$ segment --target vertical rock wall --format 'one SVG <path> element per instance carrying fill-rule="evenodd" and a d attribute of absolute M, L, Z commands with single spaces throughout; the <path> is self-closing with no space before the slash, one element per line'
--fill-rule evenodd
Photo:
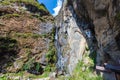
<path fill-rule="evenodd" d="M 96 64 L 100 66 L 101 66 L 106 62 L 110 64 L 113 64 L 120 65 L 120 23 L 119 25 L 120 19 L 120 0 L 64 0 L 63 6 L 59 14 L 56 18 L 57 22 L 56 24 L 58 31 L 58 38 L 61 48 L 61 52 L 65 58 L 67 58 L 66 64 L 67 62 L 67 68 L 70 73 L 71 73 L 78 61 L 82 59 L 82 56 L 85 50 L 85 46 L 88 45 L 91 51 L 94 50 L 98 51 L 97 52 L 97 60 Z M 105 76 L 110 75 L 112 74 L 106 74 L 105 72 Z M 95 37 L 97 41 L 96 43 L 95 41 Z M 108 80 L 110 80 L 109 77 Z M 107 79 L 106 77 L 105 79 Z"/>
<path fill-rule="evenodd" d="M 60 50 L 62 54 L 63 58 L 62 60 L 63 61 L 58 61 L 59 63 L 57 64 L 60 66 L 61 66 L 60 63 L 61 62 L 65 70 L 71 74 L 72 74 L 72 72 L 76 66 L 76 65 L 80 59 L 81 61 L 82 59 L 82 55 L 84 54 L 85 50 L 86 46 L 87 48 L 88 43 L 87 43 L 85 38 L 87 38 L 91 40 L 91 35 L 92 35 L 91 31 L 86 27 L 90 24 L 86 23 L 85 23 L 84 19 L 78 19 L 77 15 L 76 14 L 72 5 L 68 5 L 68 4 L 67 0 L 65 0 L 63 4 L 63 6 L 59 14 L 56 18 L 56 27 L 58 31 L 57 33 L 58 35 L 58 42 L 60 46 Z M 82 28 L 82 27 L 86 28 L 84 31 Z M 86 31 L 86 35 L 85 33 Z M 87 34 L 88 32 L 88 36 Z"/>

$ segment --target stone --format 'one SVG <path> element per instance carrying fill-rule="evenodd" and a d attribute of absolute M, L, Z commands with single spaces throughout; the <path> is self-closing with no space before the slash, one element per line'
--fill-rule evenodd
<path fill-rule="evenodd" d="M 63 55 L 64 53 L 63 58 L 67 59 L 67 61 L 64 65 L 65 69 L 71 74 L 79 60 L 83 60 L 82 59 L 85 49 L 85 45 L 88 45 L 91 54 L 94 51 L 98 52 L 97 53 L 96 60 L 97 58 L 96 64 L 99 65 L 103 65 L 103 63 L 107 62 L 111 62 L 115 64 L 120 65 L 120 41 L 119 43 L 120 39 L 119 40 L 120 34 L 119 15 L 120 15 L 119 10 L 120 12 L 120 0 L 66 0 L 63 2 L 63 6 L 59 13 L 59 14 L 56 18 L 56 28 L 58 28 L 58 33 L 57 31 L 59 43 L 62 43 L 62 39 L 65 35 L 64 31 L 66 30 L 67 35 L 66 36 L 67 38 L 65 44 L 60 45 L 61 52 Z M 102 73 L 106 75 L 104 75 L 105 80 L 115 80 L 113 79 L 108 79 L 111 77 L 109 76 L 114 76 L 114 74 L 110 74 Z M 67 49 L 65 52 L 64 49 L 65 47 L 70 49 Z M 89 33 L 85 31 L 90 31 L 90 33 Z"/>

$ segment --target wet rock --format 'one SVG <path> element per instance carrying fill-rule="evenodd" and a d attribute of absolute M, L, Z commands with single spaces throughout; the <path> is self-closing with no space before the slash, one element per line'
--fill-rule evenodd
<path fill-rule="evenodd" d="M 97 53 L 97 59 L 96 64 L 101 65 L 103 65 L 103 63 L 111 61 L 115 64 L 120 65 L 119 63 L 120 59 L 119 36 L 120 38 L 120 27 L 119 23 L 120 17 L 119 19 L 120 12 L 119 14 L 120 8 L 120 0 L 78 0 L 65 0 L 63 4 L 63 6 L 59 14 L 56 18 L 56 25 L 58 29 L 58 38 L 60 46 L 60 49 L 63 56 L 63 58 L 67 59 L 67 61 L 64 66 L 67 71 L 71 74 L 78 61 L 82 59 L 82 54 L 83 54 L 85 49 L 85 45 L 88 45 L 91 54 L 94 51 L 98 52 Z M 67 34 L 67 36 L 65 44 L 63 44 L 63 37 L 66 36 L 66 32 Z M 106 75 L 104 76 L 106 80 L 113 74 L 108 74 L 109 76 Z M 65 53 L 64 51 L 65 49 Z M 87 63 L 86 61 L 85 63 Z M 91 32 L 88 32 L 89 31 Z"/>

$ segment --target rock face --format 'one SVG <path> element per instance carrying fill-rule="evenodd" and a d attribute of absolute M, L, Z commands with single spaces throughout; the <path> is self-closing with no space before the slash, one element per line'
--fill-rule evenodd
<path fill-rule="evenodd" d="M 98 49 L 97 50 L 98 54 L 102 56 L 109 55 L 111 59 L 111 61 L 114 61 L 114 63 L 119 63 L 120 57 L 119 41 L 118 37 L 120 34 L 119 17 L 119 0 L 106 0 L 108 1 L 100 0 L 96 0 L 92 1 L 88 0 L 82 1 L 82 0 L 78 2 L 82 4 L 83 4 L 84 8 L 85 10 L 86 8 L 87 13 L 85 14 L 87 14 L 86 18 L 87 20 L 87 16 L 92 20 L 95 27 L 94 26 L 95 34 L 98 44 L 96 45 L 98 45 Z M 76 3 L 77 7 L 76 8 L 74 7 L 76 11 L 79 7 L 78 3 L 77 5 Z M 77 14 L 81 15 L 81 13 L 80 9 Z M 102 62 L 100 64 L 104 63 L 105 57 Z M 108 59 L 107 62 L 109 61 Z"/>
<path fill-rule="evenodd" d="M 67 58 L 67 64 L 68 72 L 70 72 L 71 73 L 75 66 L 78 61 L 82 59 L 82 54 L 83 54 L 85 49 L 85 45 L 89 45 L 88 46 L 91 51 L 91 54 L 94 50 L 98 53 L 97 54 L 96 60 L 97 58 L 96 64 L 101 66 L 106 62 L 111 64 L 115 64 L 120 65 L 120 24 L 119 26 L 120 18 L 120 0 L 64 0 L 63 6 L 58 16 L 56 17 L 57 23 L 56 25 L 58 30 L 58 38 L 61 50 L 63 57 Z M 110 74 L 105 73 L 105 77 L 106 76 Z M 112 80 L 110 79 L 104 78 L 107 80 Z"/>
<path fill-rule="evenodd" d="M 34 2 L 32 4 L 31 2 L 24 0 L 20 0 L 22 2 L 20 2 L 16 0 L 16 2 L 9 2 L 14 0 L 2 0 L 4 1 L 0 2 L 0 56 L 0 73 L 2 73 L 13 72 L 13 73 L 21 71 L 27 71 L 30 73 L 37 74 L 41 74 L 45 71 L 43 70 L 46 66 L 47 65 L 52 65 L 52 67 L 55 66 L 55 57 L 54 60 L 51 58 L 49 57 L 54 57 L 55 53 L 54 42 L 53 43 L 54 35 L 54 26 L 53 22 L 54 20 L 47 10 L 45 12 L 44 8 L 45 9 L 44 5 L 41 5 L 33 0 L 29 0 Z M 39 4 L 39 6 L 37 5 L 34 4 Z M 6 2 L 6 6 L 5 4 Z M 10 4 L 7 4 L 8 3 Z M 46 56 L 47 55 L 49 56 Z"/>
<path fill-rule="evenodd" d="M 22 1 L 18 0 L 14 1 L 10 0 L 11 1 L 4 0 L 2 2 L 1 0 L 0 9 L 0 15 L 9 14 L 16 12 L 17 13 L 23 13 L 24 12 L 37 14 L 42 16 L 43 15 L 50 15 L 45 6 L 43 5 L 45 4 L 39 4 L 37 1 L 33 0 L 28 1 L 20 0 Z"/>
<path fill-rule="evenodd" d="M 87 34 L 83 33 L 83 30 L 79 29 L 89 24 L 86 23 L 85 25 L 85 21 L 81 19 L 81 23 L 78 22 L 76 12 L 75 14 L 74 9 L 72 5 L 68 5 L 67 1 L 64 1 L 63 6 L 59 14 L 56 18 L 57 34 L 58 38 L 57 38 L 60 48 L 60 53 L 63 53 L 61 54 L 62 56 L 62 60 L 61 58 L 59 59 L 58 57 L 58 69 L 59 67 L 63 70 L 67 68 L 67 71 L 71 74 L 79 60 L 82 60 L 82 56 L 84 53 L 87 46 L 87 42 L 85 38 L 89 38 L 87 39 L 91 41 L 92 39 L 92 34 L 90 30 L 86 27 L 85 32 L 89 34 Z M 61 65 L 62 67 L 62 68 L 60 67 Z"/>

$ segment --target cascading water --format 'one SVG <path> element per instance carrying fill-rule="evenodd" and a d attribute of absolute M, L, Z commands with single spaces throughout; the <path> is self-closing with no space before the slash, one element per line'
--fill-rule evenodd
<path fill-rule="evenodd" d="M 64 65 L 65 61 L 62 55 L 59 41 L 58 40 L 58 29 L 56 28 L 55 40 L 55 44 L 57 51 L 57 64 L 56 64 L 58 71 L 63 71 L 64 69 Z"/>
<path fill-rule="evenodd" d="M 79 59 L 83 59 L 81 57 L 83 56 L 80 56 L 83 52 L 84 47 L 82 43 L 84 43 L 84 38 L 85 37 L 90 40 L 91 43 L 92 39 L 91 38 L 92 34 L 92 33 L 89 27 L 90 25 L 89 23 L 82 19 L 79 19 L 75 13 L 72 7 L 73 6 L 69 6 L 66 10 L 67 10 L 66 13 L 62 12 L 64 10 L 64 6 L 62 11 L 61 9 L 61 13 L 63 13 L 59 16 L 56 16 L 60 19 L 57 20 L 56 27 L 55 41 L 55 45 L 57 50 L 57 62 L 56 67 L 57 65 L 57 71 L 60 72 L 58 71 L 66 72 L 65 74 L 65 76 L 67 72 L 67 74 L 71 74 L 73 70 L 74 69 L 76 64 Z M 76 30 L 80 31 L 79 30 L 79 28 L 81 32 L 84 33 L 84 36 L 83 38 L 82 35 L 82 34 L 77 33 Z M 67 0 L 65 0 L 63 4 L 64 4 L 63 6 L 67 4 Z M 77 46 L 77 44 L 82 44 L 81 47 Z M 78 29 L 73 29 L 73 28 L 77 28 Z M 83 42 L 81 41 L 82 39 L 83 41 Z M 66 43 L 65 41 L 66 39 Z"/>
<path fill-rule="evenodd" d="M 57 62 L 56 67 L 57 65 L 57 71 L 59 72 L 60 71 L 65 72 L 66 70 L 65 71 L 66 63 L 68 61 L 68 57 L 64 57 L 61 50 L 61 46 L 59 40 L 59 31 L 58 33 L 59 29 L 58 31 L 58 26 L 56 27 L 55 40 L 55 44 L 57 51 Z M 85 33 L 86 37 L 90 39 L 91 40 L 92 33 L 91 32 L 88 27 L 87 28 L 88 24 L 87 23 L 85 24 L 81 21 L 80 27 L 82 24 L 82 27 L 87 27 L 85 30 L 83 30 Z M 65 25 L 59 25 L 63 27 Z M 67 75 L 66 72 L 65 75 Z M 67 73 L 69 74 L 68 71 Z M 62 24 L 64 24 L 63 22 Z M 60 72 L 60 74 L 61 74 L 61 73 Z M 63 74 L 63 73 L 62 72 L 62 74 Z"/>

